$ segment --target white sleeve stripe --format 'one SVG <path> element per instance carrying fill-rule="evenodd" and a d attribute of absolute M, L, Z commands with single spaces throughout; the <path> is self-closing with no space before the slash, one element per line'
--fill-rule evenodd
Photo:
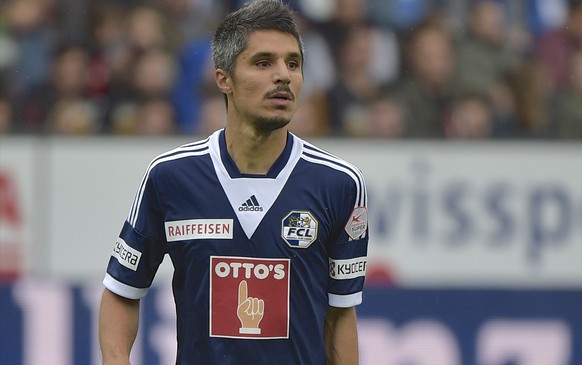
<path fill-rule="evenodd" d="M 333 307 L 346 308 L 352 307 L 358 305 L 362 303 L 362 291 L 356 293 L 345 295 L 340 295 L 336 294 L 328 293 L 328 301 L 329 305 Z"/>
<path fill-rule="evenodd" d="M 108 274 L 107 273 L 103 281 L 103 285 L 108 289 L 116 294 L 129 299 L 139 299 L 143 298 L 147 294 L 148 288 L 136 288 L 120 282 Z"/>
<path fill-rule="evenodd" d="M 177 154 L 184 152 L 193 151 L 198 150 L 201 146 L 201 148 L 205 148 L 205 146 L 209 139 L 189 145 L 181 146 L 170 151 L 164 153 L 158 156 L 151 162 L 146 171 L 143 177 L 135 199 L 128 219 L 130 222 L 133 218 L 131 217 L 136 214 L 135 207 L 136 209 L 136 203 L 139 199 L 136 199 L 142 195 L 142 190 L 149 175 L 149 173 L 153 166 L 157 164 L 158 160 L 172 155 Z"/>
<path fill-rule="evenodd" d="M 362 182 L 361 177 L 357 176 L 354 172 L 343 165 L 339 165 L 332 161 L 315 158 L 305 154 L 301 157 L 308 161 L 319 164 L 328 166 L 339 171 L 345 172 L 348 175 L 353 179 L 356 185 L 356 199 L 355 203 L 354 208 L 358 206 L 365 206 L 367 202 L 365 188 L 365 186 Z M 364 187 L 364 189 L 361 188 Z"/>
<path fill-rule="evenodd" d="M 134 217 L 137 213 L 138 200 L 141 200 L 142 192 L 144 187 L 150 171 L 157 161 L 165 157 L 184 152 L 199 150 L 201 148 L 205 148 L 210 138 L 205 139 L 205 140 L 181 146 L 157 156 L 152 161 L 148 167 L 140 183 L 140 185 L 133 203 L 128 219 L 128 221 L 135 221 Z"/>
<path fill-rule="evenodd" d="M 203 146 L 201 150 L 199 146 L 194 149 L 184 149 L 176 152 L 175 150 L 167 153 L 157 158 L 150 164 L 143 177 L 135 198 L 127 221 L 133 226 L 136 224 L 142 199 L 143 197 L 146 182 L 152 169 L 159 164 L 165 162 L 187 157 L 208 154 L 209 150 L 207 146 Z"/>
<path fill-rule="evenodd" d="M 306 142 L 305 147 L 306 153 L 310 153 L 314 155 L 314 157 L 318 157 L 322 159 L 332 161 L 351 170 L 356 174 L 361 175 L 361 171 L 354 165 L 328 152 L 307 143 Z"/>
<path fill-rule="evenodd" d="M 356 166 L 329 153 L 312 145 L 305 143 L 305 153 L 309 153 L 313 155 L 312 157 L 316 158 L 320 158 L 324 160 L 330 161 L 338 165 L 346 168 L 353 172 L 358 178 L 360 184 L 365 190 L 365 186 L 364 179 L 362 173 Z M 361 200 L 358 201 L 358 205 L 367 205 L 367 194 L 364 190 L 364 192 L 361 196 Z"/>
<path fill-rule="evenodd" d="M 308 143 L 305 143 L 305 150 L 323 159 L 326 159 L 331 161 L 335 161 L 337 164 L 345 166 L 349 168 L 355 172 L 359 172 L 359 169 L 354 165 L 349 162 L 342 159 L 322 149 Z"/>
<path fill-rule="evenodd" d="M 180 148 L 186 148 L 198 146 L 202 146 L 207 143 L 210 139 L 210 137 L 206 138 L 206 139 L 190 143 L 182 145 L 183 146 L 177 147 Z"/>

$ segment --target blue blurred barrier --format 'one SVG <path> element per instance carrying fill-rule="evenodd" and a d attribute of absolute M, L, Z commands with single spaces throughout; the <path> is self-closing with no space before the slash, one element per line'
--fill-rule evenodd
<path fill-rule="evenodd" d="M 383 287 L 367 287 L 365 293 L 364 302 L 358 309 L 362 365 L 582 365 L 582 290 L 570 290 L 418 289 L 402 289 Z M 100 282 L 74 285 L 36 280 L 24 280 L 0 286 L 0 363 L 14 365 L 96 365 L 100 363 L 97 339 L 97 316 L 101 287 Z M 142 303 L 142 321 L 133 356 L 134 364 L 153 365 L 168 365 L 174 363 L 175 345 L 174 310 L 170 288 L 162 286 L 152 288 Z"/>

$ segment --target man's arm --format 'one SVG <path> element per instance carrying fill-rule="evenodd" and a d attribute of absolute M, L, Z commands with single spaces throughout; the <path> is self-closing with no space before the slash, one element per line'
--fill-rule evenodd
<path fill-rule="evenodd" d="M 104 289 L 101 302 L 99 317 L 99 338 L 102 356 L 104 365 L 129 365 L 129 355 L 137 334 L 139 319 L 139 300 L 132 300 L 121 297 L 107 289 Z"/>
<path fill-rule="evenodd" d="M 325 321 L 324 338 L 326 349 L 327 365 L 357 365 L 359 361 L 357 324 L 355 308 L 342 308 L 330 307 Z"/>

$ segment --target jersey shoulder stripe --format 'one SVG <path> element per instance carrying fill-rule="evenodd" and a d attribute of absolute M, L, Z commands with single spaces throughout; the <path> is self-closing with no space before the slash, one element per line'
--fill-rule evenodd
<path fill-rule="evenodd" d="M 304 141 L 304 147 L 302 157 L 305 160 L 310 162 L 327 166 L 334 169 L 345 173 L 352 178 L 356 186 L 356 197 L 355 206 L 367 206 L 367 192 L 364 178 L 362 172 L 354 165 L 320 148 L 310 144 Z"/>
<path fill-rule="evenodd" d="M 145 188 L 146 183 L 152 170 L 157 166 L 165 162 L 193 156 L 198 156 L 208 154 L 210 153 L 209 145 L 210 143 L 210 137 L 203 140 L 183 145 L 159 155 L 152 160 L 145 172 L 135 196 L 129 215 L 127 220 L 134 229 L 139 215 L 139 211 Z"/>

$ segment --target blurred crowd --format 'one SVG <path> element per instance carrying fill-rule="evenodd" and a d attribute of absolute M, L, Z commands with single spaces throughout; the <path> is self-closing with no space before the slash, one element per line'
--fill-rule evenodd
<path fill-rule="evenodd" d="M 290 126 L 301 137 L 320 136 L 367 138 L 476 139 L 582 139 L 582 0 L 286 0 L 297 12 L 306 49 L 305 82 L 299 110 Z M 205 135 L 225 125 L 225 103 L 214 84 L 210 47 L 213 31 L 226 12 L 240 6 L 244 0 L 0 0 L 0 133 L 20 134 L 111 135 L 164 135 L 187 134 Z"/>

